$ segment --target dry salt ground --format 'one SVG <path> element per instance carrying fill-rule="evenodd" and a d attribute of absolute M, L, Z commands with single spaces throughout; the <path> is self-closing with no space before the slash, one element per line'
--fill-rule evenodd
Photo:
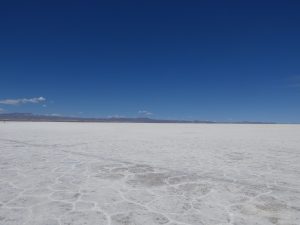
<path fill-rule="evenodd" d="M 300 125 L 273 125 L 161 124 L 82 123 L 0 122 L 0 225 L 230 225 L 272 225 L 300 225 Z"/>

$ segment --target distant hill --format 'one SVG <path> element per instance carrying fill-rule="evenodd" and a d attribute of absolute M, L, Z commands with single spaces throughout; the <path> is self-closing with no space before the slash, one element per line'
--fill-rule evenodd
<path fill-rule="evenodd" d="M 221 123 L 225 123 L 248 124 L 275 124 L 271 122 L 251 122 L 247 121 L 235 122 L 221 122 L 211 121 L 189 120 L 170 120 L 162 119 L 140 118 L 113 118 L 115 117 L 109 118 L 95 118 L 73 117 L 62 116 L 46 115 L 41 115 L 29 113 L 2 113 L 0 116 L 0 121 L 17 121 L 50 122 L 104 122 L 135 123 L 203 123 L 208 124 Z"/>
<path fill-rule="evenodd" d="M 122 122 L 143 123 L 192 123 L 199 122 L 201 121 L 175 120 L 154 119 L 148 118 L 117 118 L 113 117 L 109 118 L 95 118 L 73 117 L 62 116 L 46 115 L 41 115 L 29 113 L 8 113 L 4 114 L 0 114 L 0 121 L 33 121 L 64 122 Z M 201 122 L 206 123 L 213 123 L 215 122 L 206 121 L 202 121 Z"/>

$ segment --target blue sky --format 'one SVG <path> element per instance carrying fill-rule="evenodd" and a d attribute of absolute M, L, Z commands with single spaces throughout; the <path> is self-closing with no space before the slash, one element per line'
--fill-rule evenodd
<path fill-rule="evenodd" d="M 123 116 L 129 117 L 148 116 L 155 118 L 178 119 L 192 119 L 226 121 L 238 121 L 242 120 L 257 121 L 300 122 L 300 1 L 178 1 L 167 1 L 8 1 L 1 3 L 0 12 L 0 112 L 31 112 L 41 114 L 55 114 L 92 117 Z"/>

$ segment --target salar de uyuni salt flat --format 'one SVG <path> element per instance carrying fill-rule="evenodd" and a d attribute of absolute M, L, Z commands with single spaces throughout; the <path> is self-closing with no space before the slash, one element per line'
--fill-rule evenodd
<path fill-rule="evenodd" d="M 290 125 L 168 124 L 100 123 L 11 122 L 0 122 L 0 225 L 227 225 L 300 225 L 300 125 Z"/>

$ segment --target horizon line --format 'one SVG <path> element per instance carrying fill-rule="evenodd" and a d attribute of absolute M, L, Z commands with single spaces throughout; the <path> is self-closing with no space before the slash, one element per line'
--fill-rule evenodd
<path fill-rule="evenodd" d="M 14 121 L 19 122 L 17 121 L 40 122 L 118 122 L 123 123 L 121 122 L 140 123 L 186 123 L 221 124 L 300 124 L 296 122 L 285 122 L 263 121 L 239 120 L 235 121 L 201 120 L 199 119 L 166 119 L 162 118 L 140 117 L 97 117 L 70 116 L 59 115 L 57 114 L 42 114 L 15 112 L 10 113 L 0 113 L 0 121 Z"/>

